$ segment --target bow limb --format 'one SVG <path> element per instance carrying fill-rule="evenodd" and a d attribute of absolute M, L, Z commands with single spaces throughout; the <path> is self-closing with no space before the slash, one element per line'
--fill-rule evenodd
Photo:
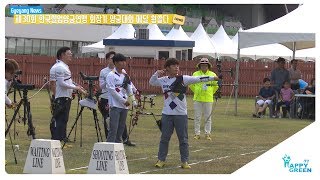
<path fill-rule="evenodd" d="M 141 112 L 137 109 L 135 109 L 133 105 L 131 107 L 130 122 L 128 135 L 129 137 L 131 133 L 137 123 L 139 119 L 139 114 L 141 114 Z"/>
<path fill-rule="evenodd" d="M 44 77 L 44 83 L 46 83 L 46 87 L 45 85 L 49 98 L 50 102 L 50 109 L 52 116 L 53 114 L 54 108 L 53 105 L 54 105 L 53 102 L 54 104 L 52 97 L 52 95 L 50 89 L 50 82 L 46 79 L 48 78 Z"/>
<path fill-rule="evenodd" d="M 222 80 L 218 80 L 218 87 L 219 85 L 217 92 L 216 90 L 215 98 L 217 102 L 217 99 L 221 98 L 222 90 L 221 92 L 222 86 Z M 218 59 L 216 59 L 216 64 L 219 76 L 222 74 L 222 62 Z"/>

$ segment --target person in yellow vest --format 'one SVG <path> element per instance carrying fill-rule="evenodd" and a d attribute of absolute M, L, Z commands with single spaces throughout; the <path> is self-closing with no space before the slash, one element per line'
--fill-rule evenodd
<path fill-rule="evenodd" d="M 211 124 L 212 106 L 214 98 L 214 95 L 218 88 L 218 84 L 217 81 L 213 81 L 209 82 L 202 82 L 190 85 L 190 89 L 193 91 L 194 95 L 193 99 L 194 101 L 194 128 L 195 132 L 194 139 L 200 139 L 200 129 L 202 113 L 203 113 L 205 121 L 204 132 L 205 130 L 205 137 L 207 140 L 211 140 Z M 198 64 L 197 63 L 197 67 L 199 70 L 193 73 L 193 76 L 218 76 L 213 72 L 208 69 L 211 69 L 212 65 L 207 58 L 202 58 Z"/>

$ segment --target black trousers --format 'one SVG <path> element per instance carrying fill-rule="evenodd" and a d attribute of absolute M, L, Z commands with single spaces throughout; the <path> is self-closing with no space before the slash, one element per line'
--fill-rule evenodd
<path fill-rule="evenodd" d="M 125 127 L 124 131 L 122 135 L 122 139 L 124 143 L 126 141 L 129 140 L 129 137 L 127 129 L 127 125 L 125 125 Z"/>
<path fill-rule="evenodd" d="M 101 113 L 104 119 L 103 121 L 105 132 L 105 136 L 107 140 L 108 133 L 108 129 L 107 126 L 106 119 L 110 117 L 109 114 L 109 110 L 108 99 L 101 98 L 100 101 L 99 106 L 98 106 Z M 125 125 L 125 127 L 124 131 L 122 135 L 122 140 L 125 141 L 129 139 L 129 137 L 127 129 L 127 125 Z"/>
<path fill-rule="evenodd" d="M 109 110 L 108 99 L 101 98 L 100 101 L 99 105 L 98 106 L 101 113 L 103 117 L 103 121 L 105 133 L 105 137 L 107 140 L 108 133 L 108 129 L 106 119 L 109 118 Z"/>
<path fill-rule="evenodd" d="M 277 103 L 277 105 L 276 109 L 278 113 L 280 111 L 280 107 L 283 105 L 286 105 L 286 109 L 289 113 L 290 111 L 290 103 L 292 102 L 286 101 L 287 102 L 281 101 Z"/>
<path fill-rule="evenodd" d="M 67 123 L 68 123 L 70 109 L 71 103 L 71 99 L 66 97 L 61 97 L 54 100 L 55 107 L 54 108 L 53 116 L 51 120 L 50 127 L 51 135 L 51 139 L 56 140 L 65 140 L 66 138 Z"/>

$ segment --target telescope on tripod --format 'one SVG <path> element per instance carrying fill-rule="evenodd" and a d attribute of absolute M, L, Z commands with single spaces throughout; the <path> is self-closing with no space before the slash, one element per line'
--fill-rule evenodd
<path fill-rule="evenodd" d="M 89 81 L 89 94 L 88 98 L 91 99 L 93 99 L 93 81 L 95 81 L 99 80 L 99 77 L 97 76 L 88 76 L 84 74 L 81 72 L 79 73 L 83 80 L 85 81 Z"/>
<path fill-rule="evenodd" d="M 23 103 L 23 108 L 24 112 L 23 115 L 23 119 L 24 125 L 25 125 L 27 121 L 28 127 L 27 134 L 28 136 L 32 136 L 33 139 L 35 139 L 35 129 L 33 125 L 32 118 L 31 110 L 30 105 L 27 94 L 29 90 L 31 90 L 35 89 L 35 88 L 34 84 L 22 84 L 16 81 L 13 81 L 13 88 L 23 92 L 22 98 L 18 104 L 15 110 L 12 118 L 5 132 L 5 136 L 7 135 L 10 129 L 10 128 L 15 120 L 18 113 Z"/>
<path fill-rule="evenodd" d="M 20 89 L 15 88 L 13 85 L 16 84 L 22 84 L 22 83 L 18 78 L 18 76 L 22 74 L 22 72 L 23 71 L 19 70 L 15 72 L 14 75 L 12 82 L 13 82 L 10 87 L 7 93 L 7 97 L 10 93 L 13 93 L 13 103 L 16 104 L 17 104 L 17 91 L 21 100 L 22 96 Z M 20 124 L 20 119 L 22 119 L 21 114 L 20 116 L 20 112 L 18 112 L 17 119 L 14 120 L 13 131 L 13 138 L 16 139 L 16 135 L 18 135 L 18 132 L 16 130 L 16 122 L 17 120 Z"/>
<path fill-rule="evenodd" d="M 89 82 L 89 91 L 88 97 L 79 101 L 81 108 L 79 112 L 76 117 L 75 121 L 67 137 L 68 140 L 72 132 L 75 128 L 76 127 L 80 116 L 82 116 L 82 113 L 85 107 L 89 108 L 92 112 L 93 114 L 96 132 L 97 138 L 97 142 L 102 142 L 102 138 L 101 129 L 100 127 L 96 109 L 97 109 L 97 100 L 94 99 L 93 90 L 93 81 L 96 81 L 100 78 L 97 76 L 88 76 L 80 72 L 80 75 L 83 80 Z M 80 128 L 80 147 L 82 147 L 82 119 L 81 117 Z M 63 149 L 66 143 L 65 141 L 62 147 Z"/>

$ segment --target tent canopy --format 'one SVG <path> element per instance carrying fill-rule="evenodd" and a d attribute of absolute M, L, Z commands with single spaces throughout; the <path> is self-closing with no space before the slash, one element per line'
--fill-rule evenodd
<path fill-rule="evenodd" d="M 157 24 L 150 24 L 146 27 L 149 29 L 149 39 L 152 40 L 166 40 L 166 38 L 163 34 L 159 28 Z"/>
<path fill-rule="evenodd" d="M 201 23 L 200 23 L 194 33 L 191 35 L 190 39 L 194 41 L 195 41 L 195 46 L 193 49 L 193 57 L 200 55 L 208 55 L 214 57 L 216 57 L 216 51 L 212 41 L 204 29 L 204 28 Z"/>
<path fill-rule="evenodd" d="M 221 25 L 218 30 L 212 37 L 211 39 L 219 56 L 224 56 L 222 55 L 229 56 L 235 58 L 236 56 L 237 48 L 233 46 L 232 41 L 227 34 L 224 29 L 222 25 Z"/>
<path fill-rule="evenodd" d="M 183 27 L 179 26 L 179 29 L 175 29 L 174 26 L 166 36 L 167 39 L 170 40 L 175 40 L 190 41 L 190 39 L 183 29 L 181 28 Z"/>
<path fill-rule="evenodd" d="M 134 38 L 134 34 L 135 30 L 132 24 L 122 24 L 115 32 L 106 38 L 107 39 L 132 39 Z M 97 52 L 103 52 L 105 51 L 105 47 L 103 44 L 103 40 L 102 40 L 98 42 L 90 45 L 84 46 L 82 46 L 82 53 Z"/>
<path fill-rule="evenodd" d="M 288 14 L 280 18 L 270 22 L 257 27 L 239 32 L 239 49 L 249 47 L 276 43 L 280 43 L 285 46 L 294 51 L 294 47 L 293 43 L 295 42 L 295 49 L 297 50 L 315 47 L 315 33 L 313 25 L 309 20 L 315 18 L 314 12 L 311 7 L 315 5 L 309 4 L 304 4 Z"/>

